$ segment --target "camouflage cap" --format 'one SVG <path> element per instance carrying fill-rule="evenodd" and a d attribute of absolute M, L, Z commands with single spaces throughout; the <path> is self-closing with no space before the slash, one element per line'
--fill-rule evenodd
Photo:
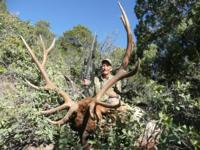
<path fill-rule="evenodd" d="M 102 60 L 102 65 L 104 62 L 108 62 L 112 67 L 112 61 L 109 59 L 107 58 Z"/>

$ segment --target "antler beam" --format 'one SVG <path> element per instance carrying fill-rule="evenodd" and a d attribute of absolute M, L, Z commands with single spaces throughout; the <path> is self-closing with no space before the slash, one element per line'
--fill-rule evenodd
<path fill-rule="evenodd" d="M 45 69 L 45 63 L 46 63 L 49 52 L 52 50 L 55 44 L 55 37 L 51 44 L 51 45 L 47 50 L 46 48 L 43 40 L 41 35 L 40 34 L 40 38 L 43 50 L 43 60 L 41 64 L 40 62 L 36 56 L 33 51 L 27 43 L 25 39 L 21 36 L 20 36 L 25 45 L 29 52 L 33 60 L 36 64 L 39 69 L 40 72 L 42 76 L 45 81 L 45 85 L 43 87 L 39 87 L 33 84 L 26 80 L 27 83 L 32 87 L 38 90 L 40 89 L 51 90 L 52 90 L 58 93 L 63 98 L 65 102 L 61 105 L 55 108 L 50 109 L 45 111 L 41 111 L 42 114 L 51 114 L 64 109 L 67 108 L 69 108 L 69 112 L 67 114 L 64 118 L 57 122 L 58 124 L 62 124 L 67 121 L 70 116 L 78 107 L 77 103 L 73 102 L 70 98 L 67 93 L 57 87 L 50 79 Z M 53 121 L 49 121 L 52 122 L 53 124 Z M 55 121 L 54 124 L 56 123 Z"/>
<path fill-rule="evenodd" d="M 100 102 L 100 100 L 107 90 L 111 87 L 118 81 L 124 78 L 130 77 L 131 76 L 137 73 L 138 70 L 140 66 L 140 60 L 139 58 L 135 65 L 132 71 L 128 72 L 125 70 L 127 67 L 129 63 L 129 61 L 133 48 L 135 45 L 132 34 L 130 24 L 128 20 L 127 16 L 120 2 L 118 2 L 120 9 L 122 13 L 121 19 L 125 29 L 127 33 L 127 45 L 125 54 L 121 65 L 118 71 L 115 76 L 112 77 L 102 88 L 97 94 L 94 99 L 94 102 L 90 104 L 90 113 L 91 117 L 95 117 L 94 116 L 95 111 L 94 110 L 96 105 L 101 105 L 105 107 L 112 108 L 110 107 L 115 108 L 120 106 L 120 102 L 117 104 L 113 105 L 107 104 Z"/>

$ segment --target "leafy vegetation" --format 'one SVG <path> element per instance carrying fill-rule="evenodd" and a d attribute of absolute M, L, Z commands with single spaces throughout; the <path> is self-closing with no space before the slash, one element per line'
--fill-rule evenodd
<path fill-rule="evenodd" d="M 200 4 L 199 0 L 189 1 L 147 1 L 141 1 L 143 0 L 137 2 L 135 9 L 136 14 L 139 20 L 139 23 L 136 29 L 136 33 L 138 41 L 138 53 L 145 58 L 143 58 L 142 74 L 153 79 L 163 86 L 167 87 L 167 90 L 170 95 L 170 101 L 164 103 L 162 111 L 160 111 L 160 118 L 164 117 L 163 123 L 166 127 L 163 136 L 164 140 L 162 141 L 161 148 L 167 147 L 170 149 L 199 149 L 199 128 L 197 124 L 199 124 L 199 116 L 200 112 L 199 101 L 199 60 L 200 62 L 198 43 L 199 45 L 199 19 L 197 19 L 200 13 L 196 10 L 199 8 Z M 176 142 L 169 142 L 172 138 Z M 164 122 L 166 118 L 167 124 Z"/>
<path fill-rule="evenodd" d="M 121 120 L 116 112 L 110 115 L 105 117 L 104 127 L 99 126 L 96 131 L 89 139 L 93 149 L 136 149 L 136 142 L 138 138 L 144 130 L 147 122 L 152 119 L 157 121 L 162 131 L 158 142 L 156 146 L 159 149 L 167 149 L 171 150 L 176 149 L 200 149 L 200 84 L 200 56 L 199 58 L 200 24 L 200 1 L 196 0 L 172 1 L 150 1 L 138 0 L 136 4 L 135 9 L 139 22 L 135 31 L 137 38 L 137 52 L 141 58 L 141 69 L 138 75 L 123 81 L 123 91 L 121 95 L 123 100 L 133 108 L 140 108 L 144 113 L 138 116 L 134 116 L 134 110 L 128 111 Z M 12 15 L 7 12 L 4 0 L 0 0 L 0 5 L 0 113 L 0 149 L 22 149 L 28 145 L 53 144 L 56 149 L 80 149 L 81 147 L 78 135 L 70 128 L 68 124 L 60 127 L 49 124 L 45 116 L 39 115 L 38 111 L 47 107 L 52 107 L 62 103 L 63 101 L 55 92 L 37 91 L 29 87 L 25 80 L 28 80 L 37 85 L 44 85 L 39 73 L 37 67 L 33 63 L 26 49 L 19 36 L 22 35 L 36 53 L 39 58 L 43 57 L 38 35 L 42 35 L 45 40 L 45 44 L 49 45 L 55 34 L 50 31 L 50 24 L 44 20 L 38 21 L 35 25 L 31 25 L 27 22 L 20 21 L 17 17 Z M 63 75 L 69 76 L 74 82 L 77 88 L 81 88 L 80 78 L 84 60 L 88 53 L 91 47 L 94 34 L 88 28 L 81 25 L 77 25 L 72 29 L 65 32 L 62 36 L 57 39 L 56 46 L 49 56 L 46 67 L 50 77 L 54 82 L 71 96 L 74 101 L 81 97 L 79 94 L 71 90 L 71 86 L 66 83 Z M 107 56 L 113 60 L 114 66 L 118 66 L 123 55 L 123 48 L 116 48 L 105 53 L 97 52 L 96 65 L 101 61 L 99 55 Z M 52 116 L 52 119 L 60 118 L 67 112 L 63 111 Z M 134 56 L 131 63 L 135 60 Z M 112 120 L 114 116 L 116 121 Z M 98 43 L 99 48 L 102 46 Z"/>

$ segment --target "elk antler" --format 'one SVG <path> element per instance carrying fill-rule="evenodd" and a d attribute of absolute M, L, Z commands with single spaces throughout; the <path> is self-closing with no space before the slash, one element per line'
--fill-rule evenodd
<path fill-rule="evenodd" d="M 90 114 L 93 119 L 94 117 L 94 110 L 96 105 L 102 105 L 103 107 L 112 108 L 116 108 L 120 106 L 120 100 L 118 104 L 113 105 L 100 102 L 100 100 L 107 90 L 118 81 L 124 78 L 130 77 L 131 76 L 137 73 L 138 70 L 140 66 L 140 61 L 139 57 L 138 59 L 132 70 L 133 71 L 128 72 L 125 70 L 127 67 L 129 63 L 129 61 L 133 48 L 134 45 L 135 47 L 135 44 L 133 40 L 131 29 L 127 16 L 123 8 L 120 3 L 121 2 L 118 2 L 120 9 L 122 13 L 121 19 L 127 33 L 127 46 L 125 54 L 123 60 L 119 69 L 115 76 L 112 77 L 102 88 L 97 94 L 94 99 L 93 103 L 90 104 Z"/>
<path fill-rule="evenodd" d="M 120 67 L 115 76 L 112 77 L 102 88 L 95 97 L 88 97 L 83 99 L 76 103 L 76 102 L 72 101 L 66 92 L 56 86 L 50 79 L 45 69 L 45 64 L 47 60 L 48 54 L 51 51 L 55 44 L 55 38 L 50 47 L 47 49 L 41 36 L 40 37 L 41 42 L 43 50 L 43 60 L 40 62 L 30 47 L 21 35 L 21 38 L 29 52 L 34 62 L 37 66 L 41 74 L 41 75 L 45 82 L 45 85 L 42 87 L 37 86 L 27 81 L 29 85 L 38 90 L 41 89 L 48 90 L 52 90 L 59 94 L 64 99 L 64 103 L 58 107 L 43 111 L 42 110 L 42 114 L 51 114 L 58 111 L 68 108 L 68 112 L 61 120 L 55 121 L 49 120 L 52 124 L 56 124 L 61 125 L 68 121 L 71 115 L 75 112 L 74 119 L 75 126 L 80 134 L 82 145 L 84 145 L 84 149 L 88 149 L 87 137 L 88 139 L 89 132 L 94 131 L 96 125 L 96 120 L 92 120 L 94 117 L 94 113 L 96 113 L 98 119 L 101 119 L 103 108 L 116 108 L 120 106 L 121 102 L 115 105 L 111 104 L 104 103 L 100 101 L 102 97 L 109 88 L 113 86 L 116 82 L 124 78 L 126 78 L 136 74 L 140 66 L 140 60 L 139 58 L 131 72 L 126 70 L 128 66 L 132 50 L 135 45 L 133 41 L 130 25 L 125 12 L 122 7 L 120 3 L 119 4 L 122 14 L 121 19 L 127 33 L 127 45 L 125 54 Z M 97 105 L 100 109 L 96 109 Z"/>
<path fill-rule="evenodd" d="M 49 121 L 55 124 L 62 124 L 66 122 L 72 114 L 72 113 L 78 109 L 78 107 L 77 103 L 73 102 L 70 98 L 67 93 L 57 87 L 50 79 L 45 69 L 45 64 L 47 60 L 48 54 L 51 51 L 55 44 L 55 37 L 51 45 L 47 50 L 44 43 L 44 42 L 41 35 L 40 34 L 40 38 L 43 49 L 43 59 L 42 63 L 38 60 L 36 56 L 30 47 L 22 36 L 20 36 L 25 45 L 29 52 L 33 60 L 36 64 L 42 76 L 45 81 L 45 85 L 43 87 L 39 87 L 33 84 L 28 81 L 27 82 L 30 86 L 38 90 L 41 89 L 48 90 L 52 90 L 58 93 L 64 99 L 64 103 L 61 105 L 55 108 L 54 108 L 44 111 L 40 112 L 43 114 L 51 114 L 58 111 L 62 110 L 66 108 L 69 108 L 68 112 L 63 119 L 62 119 L 58 121 Z"/>

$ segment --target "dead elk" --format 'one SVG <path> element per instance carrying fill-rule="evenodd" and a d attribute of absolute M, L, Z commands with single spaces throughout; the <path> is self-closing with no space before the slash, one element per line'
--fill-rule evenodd
<path fill-rule="evenodd" d="M 53 83 L 46 72 L 45 65 L 49 52 L 53 49 L 55 42 L 55 38 L 50 47 L 46 49 L 46 47 L 41 36 L 40 35 L 40 40 L 42 45 L 43 51 L 43 59 L 41 63 L 38 59 L 33 51 L 22 36 L 20 36 L 30 54 L 34 62 L 37 66 L 45 83 L 44 87 L 39 87 L 33 84 L 28 81 L 27 82 L 30 86 L 38 90 L 43 89 L 48 91 L 51 90 L 56 92 L 64 99 L 64 103 L 58 107 L 47 110 L 42 111 L 42 114 L 48 115 L 59 111 L 64 109 L 68 109 L 67 113 L 61 120 L 55 121 L 49 120 L 49 122 L 53 124 L 60 125 L 67 123 L 69 121 L 73 121 L 70 119 L 74 119 L 74 125 L 76 129 L 79 133 L 81 138 L 81 143 L 85 149 L 89 149 L 89 145 L 87 141 L 89 134 L 95 130 L 97 120 L 102 120 L 102 114 L 108 112 L 105 110 L 112 108 L 116 108 L 120 107 L 120 103 L 113 105 L 101 102 L 100 100 L 107 90 L 118 81 L 124 78 L 130 77 L 137 73 L 138 69 L 140 65 L 140 60 L 138 60 L 131 71 L 126 71 L 133 48 L 135 45 L 133 39 L 129 22 L 125 12 L 120 3 L 119 2 L 119 6 L 122 13 L 121 19 L 126 31 L 127 35 L 127 45 L 125 54 L 120 67 L 118 71 L 115 76 L 107 82 L 97 94 L 93 97 L 88 97 L 81 100 L 77 102 L 72 101 L 68 94 Z M 71 118 L 72 114 L 76 114 L 74 118 Z"/>

